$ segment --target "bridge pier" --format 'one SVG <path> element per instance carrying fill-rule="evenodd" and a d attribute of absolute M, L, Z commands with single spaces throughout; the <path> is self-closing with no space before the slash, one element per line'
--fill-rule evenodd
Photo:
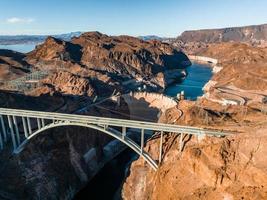
<path fill-rule="evenodd" d="M 38 130 L 41 129 L 41 123 L 39 118 L 35 119 L 37 120 L 37 124 Z"/>
<path fill-rule="evenodd" d="M 197 138 L 198 143 L 199 142 L 205 138 L 206 136 L 206 134 L 205 133 L 200 131 L 200 133 L 196 136 Z"/>
<path fill-rule="evenodd" d="M 13 145 L 14 151 L 17 147 L 14 131 L 13 126 L 13 124 L 11 118 L 12 117 L 8 115 L 7 117 L 8 119 L 8 123 L 10 132 Z"/>
<path fill-rule="evenodd" d="M 143 153 L 144 145 L 144 129 L 141 129 L 141 153 Z"/>
<path fill-rule="evenodd" d="M 19 127 L 18 129 L 18 126 L 16 116 L 13 116 L 13 121 L 15 128 L 17 143 L 18 147 L 20 143 Z"/>
<path fill-rule="evenodd" d="M 160 143 L 159 156 L 159 164 L 161 164 L 162 160 L 162 153 L 163 139 L 163 131 L 161 131 L 160 136 Z"/>
<path fill-rule="evenodd" d="M 122 138 L 124 141 L 126 134 L 127 130 L 126 127 L 122 127 Z"/>
<path fill-rule="evenodd" d="M 104 125 L 104 130 L 107 130 L 108 129 L 108 125 Z"/>
<path fill-rule="evenodd" d="M 44 127 L 45 126 L 45 122 L 43 118 L 41 120 L 42 127 Z"/>
<path fill-rule="evenodd" d="M 2 135 L 0 130 L 0 149 L 1 151 L 4 147 L 3 144 L 3 140 Z"/>
<path fill-rule="evenodd" d="M 182 152 L 184 146 L 184 142 L 183 139 L 184 135 L 182 132 L 180 135 L 179 148 L 180 152 Z"/>
<path fill-rule="evenodd" d="M 23 128 L 25 137 L 27 139 L 29 137 L 28 130 L 27 131 L 28 127 L 27 126 L 25 117 L 22 117 Z"/>
<path fill-rule="evenodd" d="M 30 119 L 31 118 L 27 117 L 27 121 L 28 129 L 29 133 L 28 131 L 29 135 L 29 137 L 32 133 L 32 131 Z"/>
<path fill-rule="evenodd" d="M 6 143 L 7 139 L 7 135 L 5 125 L 3 118 L 3 117 L 4 116 L 0 115 L 1 126 L 3 135 L 4 136 L 4 140 Z"/>

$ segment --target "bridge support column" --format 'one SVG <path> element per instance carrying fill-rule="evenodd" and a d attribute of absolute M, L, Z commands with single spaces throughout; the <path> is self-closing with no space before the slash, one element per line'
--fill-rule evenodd
<path fill-rule="evenodd" d="M 2 150 L 4 148 L 3 143 L 3 139 L 0 131 L 0 150 Z"/>
<path fill-rule="evenodd" d="M 197 142 L 199 142 L 204 139 L 206 135 L 205 134 L 203 131 L 199 131 L 199 134 L 197 136 Z"/>
<path fill-rule="evenodd" d="M 122 138 L 124 141 L 126 134 L 126 127 L 122 127 Z"/>
<path fill-rule="evenodd" d="M 108 125 L 104 125 L 104 130 L 107 130 L 108 129 Z"/>
<path fill-rule="evenodd" d="M 42 127 L 44 127 L 45 126 L 45 122 L 43 118 L 41 120 Z"/>
<path fill-rule="evenodd" d="M 163 131 L 161 131 L 160 136 L 160 142 L 159 155 L 159 164 L 161 164 L 162 160 L 162 153 L 163 139 Z"/>
<path fill-rule="evenodd" d="M 3 145 L 3 139 L 1 131 L 2 132 L 0 129 L 0 150 L 2 150 L 4 146 Z"/>
<path fill-rule="evenodd" d="M 95 96 L 93 100 L 93 103 L 95 103 L 98 97 L 99 96 Z"/>
<path fill-rule="evenodd" d="M 4 120 L 2 115 L 0 115 L 1 126 L 3 133 L 5 143 L 7 140 L 7 135 L 5 125 Z"/>
<path fill-rule="evenodd" d="M 180 135 L 179 148 L 180 146 L 179 151 L 182 152 L 184 144 L 183 139 L 184 135 L 182 132 Z"/>
<path fill-rule="evenodd" d="M 26 121 L 24 117 L 22 117 L 22 120 L 24 132 L 24 133 L 26 140 L 29 136 L 28 132 L 27 127 Z"/>
<path fill-rule="evenodd" d="M 141 129 L 141 153 L 143 153 L 144 143 L 144 129 Z"/>
<path fill-rule="evenodd" d="M 17 147 L 15 138 L 13 126 L 11 118 L 11 116 L 7 116 L 8 120 L 8 123 L 9 127 L 12 140 L 13 146 L 14 151 Z"/>
<path fill-rule="evenodd" d="M 121 97 L 119 95 L 117 98 L 117 106 L 120 106 L 121 104 Z"/>
<path fill-rule="evenodd" d="M 15 128 L 17 142 L 18 146 L 20 143 L 20 139 L 19 130 L 17 122 L 16 116 L 13 116 L 13 121 Z"/>
<path fill-rule="evenodd" d="M 32 133 L 32 131 L 30 119 L 31 118 L 27 117 L 27 121 L 29 133 L 30 136 Z"/>
<path fill-rule="evenodd" d="M 37 118 L 37 122 L 38 130 L 41 129 L 41 123 L 39 118 Z"/>

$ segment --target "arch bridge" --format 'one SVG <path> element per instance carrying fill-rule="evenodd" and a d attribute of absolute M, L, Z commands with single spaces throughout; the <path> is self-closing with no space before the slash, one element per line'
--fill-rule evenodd
<path fill-rule="evenodd" d="M 162 160 L 162 153 L 163 133 L 175 133 L 180 135 L 180 150 L 182 150 L 184 145 L 183 136 L 184 134 L 188 134 L 198 136 L 204 136 L 202 135 L 221 137 L 228 135 L 228 133 L 210 130 L 194 127 L 169 124 L 156 123 L 139 121 L 90 116 L 71 114 L 66 114 L 51 112 L 46 112 L 23 110 L 16 109 L 0 108 L 0 150 L 5 148 L 6 144 L 11 137 L 13 148 L 13 153 L 18 154 L 24 149 L 27 143 L 31 141 L 30 140 L 46 130 L 57 127 L 68 126 L 77 126 L 86 127 L 98 130 L 119 140 L 125 144 L 146 160 L 146 162 L 156 171 Z M 158 160 L 154 160 L 150 154 L 144 150 L 145 136 L 145 130 L 160 132 L 160 143 Z M 127 136 L 127 130 L 130 129 L 140 130 L 140 144 L 134 141 Z M 20 124 L 22 131 L 18 128 Z"/>

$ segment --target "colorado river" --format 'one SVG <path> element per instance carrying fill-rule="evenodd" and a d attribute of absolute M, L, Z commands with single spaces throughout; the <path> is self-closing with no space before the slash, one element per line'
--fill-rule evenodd
<path fill-rule="evenodd" d="M 187 71 L 188 75 L 183 79 L 175 84 L 172 85 L 167 88 L 166 89 L 164 93 L 169 96 L 176 97 L 177 93 L 179 93 L 183 90 L 187 99 L 196 100 L 198 96 L 202 96 L 203 94 L 202 87 L 211 79 L 212 75 L 212 69 L 208 64 L 204 64 L 192 63 L 192 65 L 187 68 Z"/>

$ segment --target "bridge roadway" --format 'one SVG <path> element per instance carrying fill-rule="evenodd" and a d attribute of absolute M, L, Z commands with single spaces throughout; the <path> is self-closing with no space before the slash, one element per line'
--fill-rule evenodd
<path fill-rule="evenodd" d="M 151 167 L 155 170 L 157 169 L 162 160 L 162 152 L 163 134 L 168 132 L 180 134 L 180 152 L 183 148 L 184 143 L 183 139 L 185 134 L 200 136 L 206 135 L 207 136 L 211 136 L 222 137 L 231 134 L 223 132 L 194 127 L 148 122 L 100 117 L 82 115 L 57 113 L 53 112 L 45 112 L 25 110 L 2 108 L 0 108 L 0 150 L 4 148 L 4 143 L 8 141 L 9 137 L 12 140 L 13 148 L 15 154 L 19 154 L 25 147 L 27 143 L 31 141 L 31 139 L 46 130 L 62 126 L 79 126 L 91 128 L 105 133 L 121 141 L 145 159 Z M 148 153 L 144 151 L 144 136 L 145 130 L 155 131 L 160 132 L 160 139 L 159 156 L 157 161 L 152 158 Z M 140 144 L 138 144 L 132 140 L 127 136 L 127 129 L 133 129 L 140 129 Z M 21 121 L 23 128 L 23 132 L 20 132 L 19 125 Z M 37 125 L 37 129 L 32 129 L 34 122 Z"/>

